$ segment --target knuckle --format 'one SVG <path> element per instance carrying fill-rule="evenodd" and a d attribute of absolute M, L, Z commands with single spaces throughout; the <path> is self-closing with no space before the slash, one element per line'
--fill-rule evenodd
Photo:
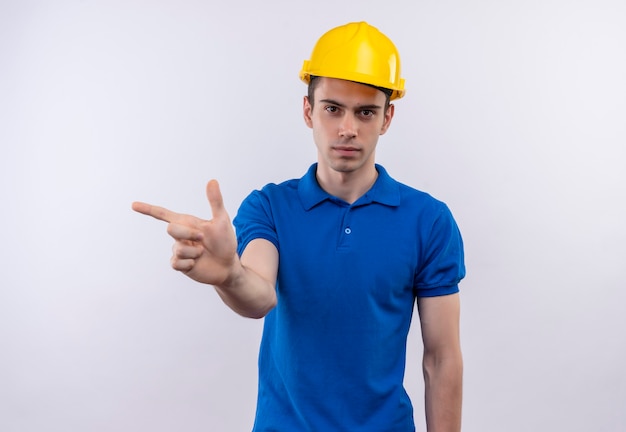
<path fill-rule="evenodd" d="M 173 269 L 179 271 L 183 272 L 187 272 L 194 268 L 195 262 L 193 259 L 181 259 L 175 256 L 171 258 L 171 265 Z"/>

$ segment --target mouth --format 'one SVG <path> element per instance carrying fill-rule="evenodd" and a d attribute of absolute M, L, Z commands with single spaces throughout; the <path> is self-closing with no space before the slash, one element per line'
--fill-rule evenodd
<path fill-rule="evenodd" d="M 333 146 L 332 150 L 342 156 L 353 156 L 359 152 L 359 148 L 352 146 Z"/>

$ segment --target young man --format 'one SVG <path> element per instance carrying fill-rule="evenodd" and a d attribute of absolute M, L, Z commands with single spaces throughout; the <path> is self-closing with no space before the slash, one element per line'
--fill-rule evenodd
<path fill-rule="evenodd" d="M 168 233 L 176 240 L 171 265 L 196 281 L 213 285 L 225 303 L 240 315 L 265 319 L 259 359 L 259 389 L 255 431 L 341 431 L 414 432 L 413 408 L 403 386 L 407 337 L 415 303 L 418 309 L 424 346 L 423 364 L 428 431 L 460 431 L 461 418 L 462 360 L 460 348 L 458 284 L 465 274 L 462 241 L 456 224 L 446 205 L 426 194 L 394 181 L 375 160 L 376 141 L 389 129 L 396 108 L 389 102 L 404 95 L 398 52 L 391 41 L 371 25 L 355 22 L 328 31 L 318 42 L 299 76 L 310 86 L 303 104 L 304 122 L 312 129 L 319 159 L 302 178 L 265 186 L 262 190 L 252 192 L 241 205 L 232 228 L 216 181 L 210 181 L 206 188 L 214 219 L 204 220 L 142 203 L 133 203 L 133 210 L 168 222 Z"/>

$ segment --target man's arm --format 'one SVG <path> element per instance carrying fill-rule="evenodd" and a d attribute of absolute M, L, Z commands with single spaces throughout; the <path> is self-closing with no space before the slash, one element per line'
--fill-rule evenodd
<path fill-rule="evenodd" d="M 171 263 L 172 267 L 199 282 L 213 285 L 224 302 L 233 310 L 243 316 L 257 318 L 265 316 L 276 304 L 275 284 L 278 266 L 278 252 L 271 242 L 260 239 L 250 242 L 240 259 L 237 253 L 237 240 L 229 217 L 224 207 L 222 196 L 216 181 L 210 181 L 207 185 L 207 197 L 211 206 L 213 216 L 212 220 L 204 220 L 193 216 L 176 213 L 164 208 L 138 202 L 133 203 L 132 208 L 138 212 L 169 223 L 166 231 L 175 241 Z"/>
<path fill-rule="evenodd" d="M 463 364 L 460 343 L 459 327 L 460 305 L 458 293 L 450 295 L 434 297 L 422 297 L 417 300 L 424 346 L 423 368 L 425 383 L 426 422 L 428 432 L 460 432 L 461 426 L 462 386 Z"/>
<path fill-rule="evenodd" d="M 264 239 L 254 239 L 247 245 L 241 257 L 241 268 L 239 277 L 227 285 L 213 285 L 222 299 L 231 309 L 243 316 L 254 318 L 262 318 L 277 304 L 277 298 L 275 289 L 278 265 L 278 252 L 274 244 Z"/>

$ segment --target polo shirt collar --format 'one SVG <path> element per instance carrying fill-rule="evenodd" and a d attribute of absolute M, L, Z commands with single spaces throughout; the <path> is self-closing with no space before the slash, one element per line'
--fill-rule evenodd
<path fill-rule="evenodd" d="M 389 175 L 381 165 L 375 164 L 378 173 L 378 177 L 372 188 L 356 201 L 352 206 L 357 206 L 369 204 L 374 202 L 389 206 L 398 206 L 400 203 L 400 191 L 399 184 L 393 179 Z M 326 200 L 335 200 L 337 199 L 322 189 L 317 181 L 316 176 L 317 162 L 310 167 L 305 175 L 300 180 L 298 184 L 298 194 L 303 206 L 306 211 L 310 210 L 318 204 Z"/>

